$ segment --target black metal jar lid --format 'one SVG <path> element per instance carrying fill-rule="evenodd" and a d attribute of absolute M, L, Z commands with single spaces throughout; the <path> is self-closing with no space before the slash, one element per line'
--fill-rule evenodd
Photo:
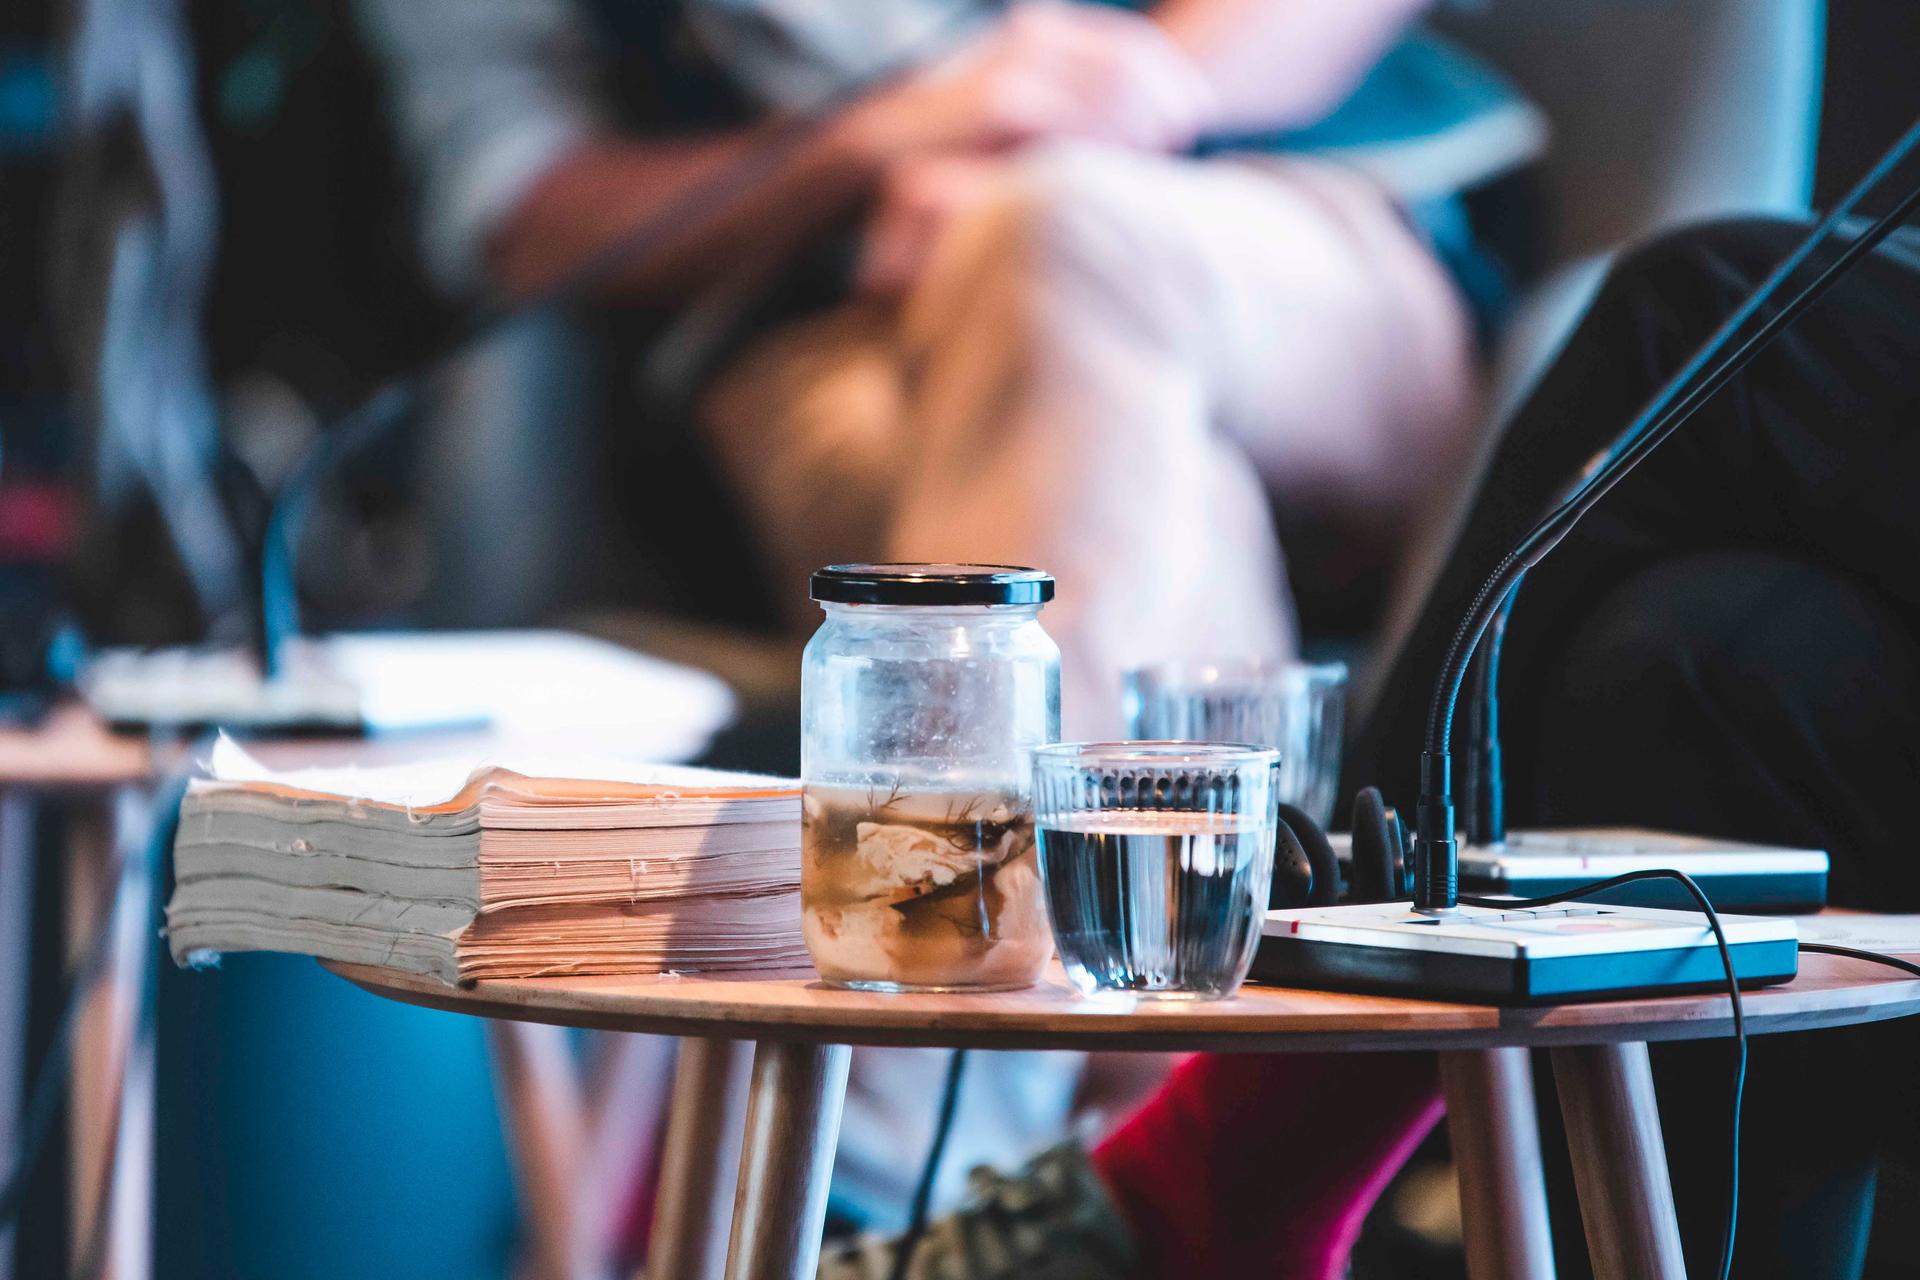
<path fill-rule="evenodd" d="M 1021 605 L 1042 604 L 1054 598 L 1055 580 L 1044 571 L 1018 566 L 971 564 L 902 564 L 845 564 L 828 566 L 811 575 L 811 596 L 816 602 L 910 606 Z"/>

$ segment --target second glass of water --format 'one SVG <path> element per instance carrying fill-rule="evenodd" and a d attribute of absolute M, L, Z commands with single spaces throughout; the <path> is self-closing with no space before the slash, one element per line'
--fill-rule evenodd
<path fill-rule="evenodd" d="M 1166 662 L 1135 669 L 1126 674 L 1124 708 L 1129 736 L 1135 738 L 1251 743 L 1280 750 L 1280 801 L 1296 805 L 1324 828 L 1333 816 L 1341 751 L 1347 668 L 1341 663 L 1314 664 L 1250 659 L 1212 662 Z"/>
<path fill-rule="evenodd" d="M 1081 993 L 1120 992 L 1163 998 L 1205 999 L 1230 997 L 1243 981 L 1258 941 L 1260 916 L 1269 894 L 1277 822 L 1279 753 L 1265 747 L 1185 742 L 1051 744 L 1034 751 L 1034 811 L 1041 877 L 1057 950 L 1070 981 Z"/>

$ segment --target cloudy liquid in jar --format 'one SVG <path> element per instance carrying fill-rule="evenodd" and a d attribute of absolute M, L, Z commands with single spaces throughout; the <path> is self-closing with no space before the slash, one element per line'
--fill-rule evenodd
<path fill-rule="evenodd" d="M 805 941 L 823 979 L 839 985 L 885 990 L 1010 989 L 1035 982 L 1053 948 L 1037 872 L 1032 811 L 1027 798 L 989 789 L 905 791 L 894 786 L 808 784 L 804 790 L 801 900 Z"/>

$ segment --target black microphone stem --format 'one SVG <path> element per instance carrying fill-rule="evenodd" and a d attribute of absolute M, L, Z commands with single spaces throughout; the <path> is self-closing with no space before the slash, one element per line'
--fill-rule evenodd
<path fill-rule="evenodd" d="M 1469 744 L 1466 787 L 1466 831 L 1468 843 L 1485 849 L 1505 842 L 1504 781 L 1499 718 L 1498 673 L 1506 627 L 1521 584 L 1516 584 L 1506 597 L 1489 626 L 1486 637 L 1477 652 L 1474 673 L 1477 694 L 1469 708 Z"/>
<path fill-rule="evenodd" d="M 1598 472 L 1637 441 L 1726 343 L 1757 314 L 1768 298 L 1790 278 L 1920 140 L 1920 122 L 1916 122 L 1842 198 L 1793 252 L 1783 259 L 1736 310 L 1718 327 L 1619 436 L 1583 468 L 1583 479 Z M 1473 664 L 1475 696 L 1469 715 L 1470 750 L 1466 791 L 1467 837 L 1471 844 L 1484 847 L 1505 841 L 1504 782 L 1499 726 L 1498 683 L 1505 630 L 1521 585 L 1517 580 L 1503 600 L 1489 631 L 1488 645 Z M 1578 492 L 1578 484 L 1562 500 Z"/>
<path fill-rule="evenodd" d="M 1421 911 L 1448 911 L 1458 906 L 1458 872 L 1451 780 L 1450 749 L 1454 714 L 1463 682 L 1480 640 L 1525 573 L 1544 559 L 1589 510 L 1808 308 L 1920 206 L 1920 187 L 1916 187 L 1856 238 L 1813 281 L 1779 307 L 1750 337 L 1681 395 L 1688 378 L 1676 375 L 1565 501 L 1537 525 L 1502 560 L 1477 593 L 1449 643 L 1428 715 L 1421 764 L 1414 904 Z M 1843 202 L 1849 209 L 1864 191 L 1900 163 L 1920 140 L 1920 122 L 1916 122 Z M 1751 317 L 1769 302 L 1786 277 L 1778 268 L 1735 313 Z M 1790 263 L 1803 262 L 1835 228 L 1838 220 L 1830 214 L 1789 258 Z M 1726 324 L 1680 373 L 1687 376 L 1715 359 L 1729 336 Z"/>
<path fill-rule="evenodd" d="M 385 383 L 353 410 L 321 432 L 277 492 L 264 529 L 261 552 L 256 640 L 262 675 L 269 680 L 283 673 L 287 643 L 299 633 L 301 625 L 297 589 L 296 562 L 299 535 L 320 484 L 342 461 L 367 446 L 404 419 L 418 397 L 423 378 L 403 375 Z"/>

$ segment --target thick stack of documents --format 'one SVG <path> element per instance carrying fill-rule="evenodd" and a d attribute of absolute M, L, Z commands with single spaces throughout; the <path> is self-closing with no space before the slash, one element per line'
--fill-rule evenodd
<path fill-rule="evenodd" d="M 799 785 L 790 780 L 668 766 L 639 766 L 556 759 L 271 773 L 224 740 L 215 748 L 211 778 L 194 783 L 184 802 L 174 852 L 176 888 L 168 908 L 168 936 L 176 961 L 197 964 L 228 950 L 277 950 L 431 974 L 450 982 L 492 977 L 804 967 L 798 900 L 800 816 Z"/>

